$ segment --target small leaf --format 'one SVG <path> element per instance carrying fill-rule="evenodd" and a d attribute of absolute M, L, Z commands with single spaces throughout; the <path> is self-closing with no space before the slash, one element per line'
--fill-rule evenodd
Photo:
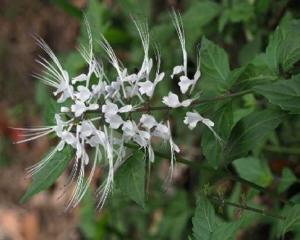
<path fill-rule="evenodd" d="M 258 55 L 249 63 L 246 66 L 239 68 L 236 69 L 230 73 L 229 81 L 233 84 L 233 88 L 232 86 L 233 91 L 237 91 L 246 90 L 255 86 L 268 83 L 278 79 L 278 78 L 273 72 L 268 69 L 267 64 L 265 59 L 265 55 Z"/>
<path fill-rule="evenodd" d="M 271 103 L 276 105 L 280 107 L 284 110 L 290 111 L 292 113 L 300 113 L 300 75 L 296 75 L 289 80 L 282 80 L 272 84 L 268 84 L 260 86 L 258 86 L 254 88 L 256 92 L 266 97 Z"/>
<path fill-rule="evenodd" d="M 280 124 L 285 114 L 274 110 L 264 110 L 252 113 L 248 115 L 237 123 L 233 129 L 226 146 L 224 155 L 227 161 L 229 161 L 242 156 L 252 150 L 256 147 Z"/>
<path fill-rule="evenodd" d="M 201 47 L 201 65 L 202 79 L 201 84 L 210 84 L 211 88 L 221 91 L 229 87 L 229 83 L 227 80 L 230 71 L 228 55 L 224 50 L 212 42 L 203 37 Z"/>
<path fill-rule="evenodd" d="M 214 230 L 216 226 L 217 221 L 214 208 L 210 202 L 205 196 L 201 195 L 198 200 L 196 210 L 195 209 L 195 214 L 192 220 L 193 224 L 193 235 L 196 240 L 204 240 L 211 239 Z"/>
<path fill-rule="evenodd" d="M 210 23 L 220 12 L 221 10 L 220 5 L 215 2 L 211 1 L 200 1 L 202 2 L 197 2 L 192 4 L 192 6 L 188 10 L 184 12 L 182 16 L 185 34 L 188 39 L 189 40 L 185 43 L 187 44 L 187 49 L 189 52 L 192 51 L 194 52 L 194 48 L 193 48 L 199 41 L 203 33 L 203 27 Z M 197 31 L 194 30 L 197 29 Z"/>
<path fill-rule="evenodd" d="M 252 157 L 248 157 L 246 158 L 242 158 L 235 160 L 234 160 L 233 164 L 237 171 L 240 177 L 241 177 L 247 180 L 263 187 L 265 187 L 271 184 L 273 180 L 273 177 L 269 167 L 266 162 L 256 158 Z"/>
<path fill-rule="evenodd" d="M 72 148 L 69 146 L 67 146 L 61 151 L 56 152 L 46 164 L 37 173 L 33 175 L 32 180 L 32 182 L 29 188 L 26 192 L 21 199 L 21 203 L 23 203 L 30 199 L 32 196 L 50 187 L 64 171 L 68 165 L 68 164 L 72 157 Z M 50 154 L 49 152 L 46 157 Z"/>
<path fill-rule="evenodd" d="M 297 204 L 293 206 L 286 206 L 282 212 L 281 215 L 282 215 L 286 218 L 278 223 L 278 227 L 276 229 L 277 235 L 278 237 L 283 236 L 284 236 L 284 234 L 290 231 L 297 230 L 299 230 L 300 224 L 300 204 Z"/>
<path fill-rule="evenodd" d="M 280 182 L 278 188 L 278 190 L 280 193 L 286 191 L 290 186 L 296 182 L 297 182 L 297 178 L 292 171 L 288 168 L 284 168 L 282 174 Z"/>
<path fill-rule="evenodd" d="M 135 151 L 132 156 L 128 158 L 125 162 L 117 171 L 115 179 L 116 184 L 123 194 L 143 207 L 144 207 L 145 193 L 145 160 L 143 152 L 139 151 Z"/>
<path fill-rule="evenodd" d="M 271 37 L 268 45 L 266 49 L 266 56 L 268 64 L 271 69 L 278 74 L 282 70 L 285 72 L 291 69 L 296 62 L 300 60 L 300 47 L 299 43 L 300 39 L 300 21 L 296 20 L 284 22 L 279 26 Z"/>
<path fill-rule="evenodd" d="M 201 195 L 198 199 L 194 217 L 192 219 L 193 227 L 192 232 L 193 230 L 193 239 L 198 240 L 229 240 L 234 239 L 236 232 L 240 225 L 238 222 L 224 222 L 217 217 L 215 213 L 215 209 L 210 202 L 205 196 Z"/>
<path fill-rule="evenodd" d="M 188 197 L 187 193 L 183 191 L 179 191 L 176 195 L 171 201 L 169 205 L 166 207 L 164 215 L 160 224 L 159 223 L 160 227 L 159 235 L 158 239 L 166 239 L 179 240 L 183 238 L 183 235 L 187 228 L 187 225 L 191 216 L 191 211 L 189 205 Z"/>
<path fill-rule="evenodd" d="M 222 158 L 222 145 L 216 138 L 212 132 L 206 127 L 203 132 L 203 135 L 201 144 L 204 155 L 208 161 L 208 164 L 216 169 L 220 166 L 220 161 Z M 215 123 L 214 129 L 219 136 L 221 137 L 224 142 L 226 142 L 230 134 L 231 130 L 233 126 L 233 118 L 232 103 L 228 102 L 221 107 L 216 112 L 210 119 Z"/>

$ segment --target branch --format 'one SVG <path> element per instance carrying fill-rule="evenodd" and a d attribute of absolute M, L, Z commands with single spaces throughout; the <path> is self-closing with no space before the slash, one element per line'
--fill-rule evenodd
<path fill-rule="evenodd" d="M 293 148 L 285 147 L 275 146 L 267 145 L 269 146 L 265 146 L 264 148 L 266 151 L 278 153 L 282 153 L 294 155 L 299 155 L 300 153 L 300 149 L 298 148 Z"/>
<path fill-rule="evenodd" d="M 228 98 L 232 98 L 245 95 L 253 92 L 251 91 L 253 90 L 246 90 L 244 91 L 239 92 L 213 97 L 204 99 L 200 99 L 195 101 L 191 103 L 189 107 L 192 106 L 196 106 L 204 103 L 218 101 L 223 100 Z M 134 112 L 145 112 L 154 111 L 169 110 L 174 109 L 164 105 L 162 106 L 147 106 L 139 108 L 133 111 Z"/>
<path fill-rule="evenodd" d="M 226 205 L 235 207 L 241 209 L 249 211 L 255 212 L 262 215 L 271 217 L 276 218 L 281 220 L 285 220 L 286 218 L 283 216 L 273 213 L 270 211 L 264 209 L 260 209 L 248 206 L 249 205 L 244 204 L 240 204 L 228 201 L 221 198 L 217 196 L 208 196 L 208 198 L 222 205 Z"/>
<path fill-rule="evenodd" d="M 279 194 L 268 189 L 260 186 L 237 175 L 233 173 L 226 168 L 220 169 L 215 169 L 209 166 L 203 166 L 203 165 L 199 163 L 194 161 L 188 160 L 180 156 L 177 156 L 176 161 L 176 162 L 187 165 L 193 168 L 195 168 L 199 170 L 203 170 L 208 171 L 220 176 L 223 175 L 227 176 L 230 179 L 234 181 L 239 182 L 257 190 L 260 192 L 268 193 L 267 194 L 276 198 L 280 201 L 287 204 L 294 205 L 294 203 L 288 200 L 286 200 Z M 171 157 L 167 154 L 156 151 L 153 151 L 155 155 L 162 158 L 168 159 Z M 127 143 L 125 146 L 132 149 L 139 149 L 138 145 Z"/>

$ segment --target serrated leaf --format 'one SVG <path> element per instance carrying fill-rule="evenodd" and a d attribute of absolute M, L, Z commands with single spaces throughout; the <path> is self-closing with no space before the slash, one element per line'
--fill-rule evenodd
<path fill-rule="evenodd" d="M 258 55 L 249 63 L 247 65 L 240 68 L 236 69 L 230 73 L 229 80 L 233 85 L 232 90 L 237 91 L 246 90 L 255 86 L 258 85 L 264 84 L 277 80 L 278 77 L 271 71 L 268 69 L 266 61 L 264 55 Z"/>
<path fill-rule="evenodd" d="M 233 164 L 239 176 L 247 180 L 263 187 L 265 187 L 271 184 L 273 180 L 273 177 L 269 167 L 266 162 L 257 158 L 252 157 L 248 157 L 246 158 L 242 158 L 234 160 Z"/>
<path fill-rule="evenodd" d="M 203 32 L 202 30 L 204 26 L 211 22 L 216 16 L 220 13 L 221 9 L 219 4 L 212 1 L 200 1 L 202 2 L 197 2 L 192 4 L 192 5 L 188 10 L 184 12 L 182 16 L 184 27 L 185 34 L 188 38 L 187 45 L 187 50 L 190 52 L 194 52 L 193 48 L 198 41 L 201 36 L 202 36 Z M 197 29 L 197 31 L 194 30 Z"/>
<path fill-rule="evenodd" d="M 282 236 L 289 231 L 298 230 L 300 226 L 300 204 L 297 204 L 293 206 L 286 206 L 282 212 L 281 215 L 285 217 L 285 219 L 278 222 L 278 227 L 276 228 L 276 232 L 278 237 Z"/>
<path fill-rule="evenodd" d="M 216 215 L 214 208 L 208 199 L 204 196 L 200 194 L 199 200 L 198 198 L 195 214 L 192 220 L 193 226 L 193 240 L 229 240 L 234 239 L 235 234 L 239 227 L 239 223 L 233 222 L 224 222 L 219 219 Z"/>
<path fill-rule="evenodd" d="M 254 89 L 257 93 L 262 95 L 266 97 L 271 103 L 276 105 L 280 107 L 284 110 L 290 111 L 292 113 L 300 113 L 300 75 L 296 75 L 289 80 L 283 80 L 276 82 L 272 84 L 268 84 L 260 86 L 255 87 Z"/>
<path fill-rule="evenodd" d="M 300 20 L 294 20 L 292 21 L 284 22 L 279 26 L 277 28 L 274 33 L 270 38 L 269 43 L 266 49 L 266 56 L 268 64 L 271 69 L 278 74 L 282 70 L 285 72 L 291 69 L 296 62 L 300 60 L 300 47 L 299 43 L 300 39 Z"/>
<path fill-rule="evenodd" d="M 193 224 L 193 235 L 194 239 L 199 240 L 204 240 L 211 239 L 214 230 L 216 226 L 217 221 L 214 208 L 213 207 L 209 200 L 205 197 L 201 195 L 198 200 L 197 202 L 197 206 L 195 212 L 195 214 L 192 220 Z"/>
<path fill-rule="evenodd" d="M 212 132 L 208 128 L 204 128 L 203 135 L 201 144 L 204 155 L 208 161 L 209 165 L 216 169 L 220 166 L 220 161 L 222 158 L 222 152 L 223 150 L 222 145 L 216 138 Z M 228 102 L 219 109 L 216 112 L 210 119 L 215 122 L 214 129 L 217 134 L 221 137 L 224 142 L 226 142 L 230 134 L 231 130 L 233 126 L 233 118 L 232 103 Z"/>
<path fill-rule="evenodd" d="M 145 203 L 144 204 L 145 198 L 145 160 L 143 152 L 139 151 L 135 151 L 132 156 L 127 159 L 125 163 L 118 169 L 115 179 L 116 185 L 121 191 L 125 195 L 130 199 L 134 201 L 138 204 L 144 207 Z"/>
<path fill-rule="evenodd" d="M 43 168 L 39 170 L 36 174 L 34 174 L 32 178 L 32 182 L 29 188 L 26 192 L 21 199 L 21 203 L 23 203 L 30 199 L 32 196 L 50 187 L 64 171 L 68 165 L 69 161 L 71 160 L 72 154 L 72 149 L 70 146 L 66 146 L 62 151 L 57 152 L 51 157 L 49 161 L 47 161 Z M 50 155 L 53 150 L 49 152 L 46 157 Z"/>
<path fill-rule="evenodd" d="M 227 80 L 230 71 L 228 55 L 223 49 L 207 39 L 203 37 L 201 47 L 201 67 L 202 77 L 201 84 L 208 84 L 212 87 L 210 88 L 221 91 L 229 87 L 229 83 Z"/>
<path fill-rule="evenodd" d="M 278 190 L 280 193 L 286 191 L 290 186 L 296 182 L 297 182 L 297 178 L 292 171 L 288 168 L 284 168 L 282 174 L 278 188 Z"/>
<path fill-rule="evenodd" d="M 186 192 L 182 191 L 179 191 L 166 208 L 164 215 L 160 224 L 160 228 L 159 235 L 158 239 L 165 239 L 180 240 L 183 238 L 183 234 L 187 228 L 187 224 L 190 218 L 191 213 L 188 200 L 188 196 Z"/>
<path fill-rule="evenodd" d="M 263 141 L 281 122 L 285 114 L 274 110 L 265 110 L 252 113 L 248 115 L 244 118 L 239 121 L 235 126 L 232 131 L 227 144 L 225 148 L 225 154 L 226 161 L 230 161 L 236 158 L 241 157 L 246 154 L 253 149 Z"/>

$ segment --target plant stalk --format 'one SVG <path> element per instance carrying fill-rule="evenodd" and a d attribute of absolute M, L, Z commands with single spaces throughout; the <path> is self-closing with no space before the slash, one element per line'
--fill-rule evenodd
<path fill-rule="evenodd" d="M 260 209 L 252 207 L 251 207 L 245 204 L 240 204 L 228 201 L 220 198 L 221 197 L 213 196 L 208 196 L 208 198 L 222 205 L 226 205 L 235 207 L 241 209 L 254 212 L 265 216 L 276 218 L 281 220 L 285 220 L 286 219 L 285 217 L 278 214 L 276 214 L 270 211 L 264 209 Z"/>

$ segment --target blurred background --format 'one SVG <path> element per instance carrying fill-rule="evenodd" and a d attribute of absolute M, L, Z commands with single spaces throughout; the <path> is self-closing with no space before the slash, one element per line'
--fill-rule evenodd
<path fill-rule="evenodd" d="M 12 142 L 22 139 L 18 131 L 7 128 L 11 126 L 26 127 L 44 125 L 49 119 L 48 107 L 51 96 L 46 87 L 31 76 L 42 71 L 34 59 L 43 54 L 33 39 L 33 34 L 42 37 L 59 57 L 70 73 L 76 74 L 85 67 L 84 63 L 76 49 L 81 43 L 86 44 L 86 34 L 82 24 L 82 12 L 86 14 L 91 25 L 95 40 L 102 32 L 113 46 L 121 60 L 133 71 L 142 58 L 143 53 L 138 35 L 130 18 L 130 13 L 149 22 L 152 40 L 160 49 L 163 61 L 163 68 L 170 69 L 170 66 L 178 64 L 181 54 L 175 31 L 170 20 L 169 11 L 172 7 L 181 11 L 186 34 L 188 51 L 191 55 L 191 65 L 195 64 L 197 46 L 204 35 L 224 48 L 229 53 L 231 66 L 236 67 L 248 62 L 258 53 L 265 48 L 269 35 L 283 18 L 296 17 L 300 14 L 300 1 L 276 0 L 221 0 L 217 1 L 185 0 L 87 0 L 0 0 L 0 187 L 0 240 L 73 239 L 185 239 L 191 228 L 191 219 L 193 206 L 195 174 L 181 164 L 177 166 L 172 184 L 166 191 L 160 187 L 168 171 L 168 161 L 162 161 L 153 174 L 147 208 L 143 209 L 129 201 L 118 197 L 117 191 L 102 212 L 96 212 L 91 194 L 87 196 L 79 207 L 70 212 L 63 213 L 64 205 L 67 200 L 65 196 L 60 197 L 62 187 L 66 182 L 67 174 L 62 176 L 48 191 L 40 193 L 24 204 L 18 203 L 31 181 L 25 178 L 25 169 L 41 159 L 55 140 L 46 138 L 20 145 L 13 145 Z M 175 133 L 182 149 L 190 149 L 185 153 L 191 159 L 199 157 L 199 139 L 189 137 L 179 123 Z M 169 88 L 178 91 L 176 84 L 170 81 L 162 84 L 158 89 L 157 96 L 164 96 Z M 264 226 L 253 226 L 257 231 L 257 239 L 266 239 Z M 273 171 L 280 171 L 285 163 L 280 159 L 274 162 Z M 249 232 L 241 232 L 241 239 L 254 239 Z M 100 45 L 95 41 L 96 52 L 101 53 Z M 182 118 L 184 113 L 178 112 L 178 117 Z M 246 107 L 251 108 L 250 99 Z"/>

